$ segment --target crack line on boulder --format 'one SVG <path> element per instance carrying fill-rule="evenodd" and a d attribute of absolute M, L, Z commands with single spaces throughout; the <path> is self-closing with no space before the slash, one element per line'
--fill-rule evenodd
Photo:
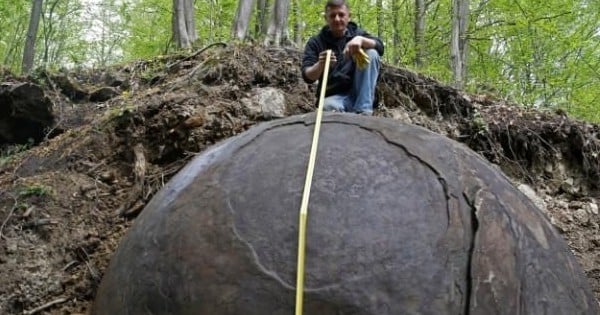
<path fill-rule="evenodd" d="M 231 203 L 231 199 L 227 198 L 227 205 L 229 209 L 232 216 L 232 220 L 231 227 L 232 225 L 232 230 L 237 239 L 241 241 L 250 251 L 252 255 L 254 262 L 258 266 L 259 270 L 273 279 L 285 288 L 290 290 L 295 291 L 295 286 L 290 285 L 285 281 L 275 272 L 269 269 L 262 264 L 254 247 L 250 242 L 243 238 L 237 229 L 235 222 L 234 217 L 235 212 Z"/>
<path fill-rule="evenodd" d="M 252 144 L 257 139 L 262 136 L 267 132 L 275 129 L 280 127 L 284 127 L 302 124 L 307 125 L 303 122 L 294 121 L 284 122 L 277 121 L 271 125 L 267 126 L 255 126 L 256 130 L 251 129 L 247 131 L 254 131 L 254 134 L 241 134 L 228 139 L 229 140 L 238 137 L 242 136 L 249 139 L 245 140 L 245 143 L 242 144 L 232 152 L 232 156 L 246 147 Z"/>
<path fill-rule="evenodd" d="M 470 311 L 473 288 L 473 275 L 472 264 L 473 256 L 475 249 L 476 236 L 478 232 L 479 226 L 478 215 L 478 211 L 481 204 L 481 199 L 478 194 L 481 192 L 481 188 L 477 188 L 474 194 L 474 200 L 471 200 L 464 192 L 463 195 L 464 199 L 471 209 L 471 232 L 472 236 L 470 240 L 468 251 L 467 260 L 466 285 L 466 293 L 465 295 L 466 299 L 464 309 L 464 314 L 469 315 Z"/>
<path fill-rule="evenodd" d="M 291 285 L 284 280 L 274 271 L 269 269 L 263 265 L 254 246 L 241 235 L 237 229 L 233 218 L 235 211 L 229 198 L 227 198 L 227 205 L 232 216 L 232 223 L 231 221 L 232 230 L 237 239 L 241 241 L 251 252 L 254 263 L 258 266 L 259 270 L 274 280 L 285 288 L 295 292 L 296 287 Z M 344 283 L 349 283 L 357 281 L 373 276 L 373 273 L 359 276 L 348 277 L 341 283 L 332 284 L 314 288 L 305 287 L 304 292 L 309 293 L 315 293 L 339 288 L 344 286 Z"/>
<path fill-rule="evenodd" d="M 433 165 L 429 163 L 419 156 L 413 153 L 405 146 L 388 138 L 383 132 L 364 126 L 351 123 L 346 123 L 344 124 L 356 125 L 363 129 L 377 134 L 384 139 L 387 143 L 397 147 L 404 151 L 410 158 L 413 158 L 419 162 L 435 174 L 439 183 L 440 183 L 446 199 L 446 230 L 448 230 L 450 226 L 450 203 L 449 201 L 452 197 L 449 191 L 448 184 L 446 180 L 442 175 Z"/>

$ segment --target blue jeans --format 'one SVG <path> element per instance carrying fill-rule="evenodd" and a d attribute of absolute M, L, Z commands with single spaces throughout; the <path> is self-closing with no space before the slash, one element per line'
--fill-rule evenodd
<path fill-rule="evenodd" d="M 362 113 L 370 115 L 373 113 L 373 105 L 376 85 L 378 77 L 380 65 L 380 57 L 378 53 L 375 49 L 369 49 L 365 51 L 370 56 L 370 63 L 363 71 L 356 67 L 353 78 L 353 87 L 349 92 L 341 94 L 332 95 L 325 98 L 323 110 L 326 111 L 351 112 Z"/>

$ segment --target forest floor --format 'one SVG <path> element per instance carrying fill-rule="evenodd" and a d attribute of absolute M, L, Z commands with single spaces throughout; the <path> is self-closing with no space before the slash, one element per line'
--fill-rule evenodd
<path fill-rule="evenodd" d="M 270 118 L 251 104 L 258 94 L 268 88 L 276 89 L 285 96 L 284 116 L 314 111 L 314 87 L 306 85 L 299 76 L 300 52 L 295 50 L 241 46 L 228 47 L 214 46 L 190 55 L 168 56 L 101 69 L 69 73 L 67 78 L 82 90 L 89 91 L 110 85 L 117 86 L 118 96 L 104 102 L 91 102 L 88 97 L 73 102 L 74 96 L 49 75 L 30 78 L 4 77 L 10 81 L 31 81 L 41 85 L 53 102 L 58 121 L 59 134 L 33 147 L 9 146 L 2 148 L 0 161 L 0 314 L 86 314 L 104 271 L 121 238 L 147 202 L 172 176 L 194 156 L 208 147 Z M 380 106 L 375 115 L 422 126 L 465 144 L 497 166 L 546 213 L 550 221 L 563 236 L 586 273 L 596 296 L 600 301 L 600 186 L 600 149 L 599 126 L 572 119 L 563 113 L 523 108 L 489 94 L 467 94 L 410 71 L 384 65 L 378 90 Z"/>

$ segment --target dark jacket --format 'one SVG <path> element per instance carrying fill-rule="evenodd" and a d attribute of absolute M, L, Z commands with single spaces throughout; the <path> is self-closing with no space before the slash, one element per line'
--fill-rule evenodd
<path fill-rule="evenodd" d="M 335 95 L 349 91 L 352 87 L 352 79 L 354 71 L 354 62 L 349 58 L 344 58 L 343 51 L 347 43 L 356 36 L 362 36 L 376 41 L 375 48 L 381 57 L 384 52 L 384 47 L 382 41 L 378 38 L 371 35 L 359 27 L 353 22 L 349 22 L 345 35 L 339 38 L 335 38 L 331 33 L 328 26 L 323 27 L 319 34 L 310 38 L 305 47 L 301 68 L 302 76 L 305 82 L 310 83 L 314 82 L 306 77 L 305 71 L 309 67 L 315 64 L 318 60 L 320 51 L 321 52 L 330 48 L 335 55 L 337 60 L 335 67 L 330 68 L 325 96 Z M 321 88 L 322 77 L 321 76 L 317 90 L 317 97 L 319 96 Z"/>

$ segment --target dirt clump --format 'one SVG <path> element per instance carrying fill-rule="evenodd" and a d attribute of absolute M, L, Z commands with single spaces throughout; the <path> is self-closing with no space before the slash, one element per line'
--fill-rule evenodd
<path fill-rule="evenodd" d="M 102 275 L 120 239 L 152 196 L 195 155 L 211 145 L 242 132 L 261 121 L 314 111 L 314 87 L 303 83 L 299 73 L 301 52 L 293 49 L 214 45 L 189 55 L 176 55 L 138 61 L 105 69 L 63 74 L 84 91 L 111 90 L 110 96 L 94 102 L 88 97 L 72 99 L 50 75 L 28 78 L 11 77 L 11 82 L 30 82 L 42 86 L 54 105 L 58 133 L 36 146 L 21 145 L 3 146 L 0 158 L 0 314 L 83 314 L 88 310 Z M 463 143 L 496 165 L 547 214 L 553 224 L 562 234 L 585 271 L 598 299 L 600 295 L 600 218 L 598 208 L 600 197 L 599 126 L 572 119 L 563 114 L 522 108 L 490 95 L 470 95 L 413 72 L 384 65 L 377 91 L 379 103 L 376 114 L 425 127 Z M 265 95 L 276 104 L 264 106 Z"/>

